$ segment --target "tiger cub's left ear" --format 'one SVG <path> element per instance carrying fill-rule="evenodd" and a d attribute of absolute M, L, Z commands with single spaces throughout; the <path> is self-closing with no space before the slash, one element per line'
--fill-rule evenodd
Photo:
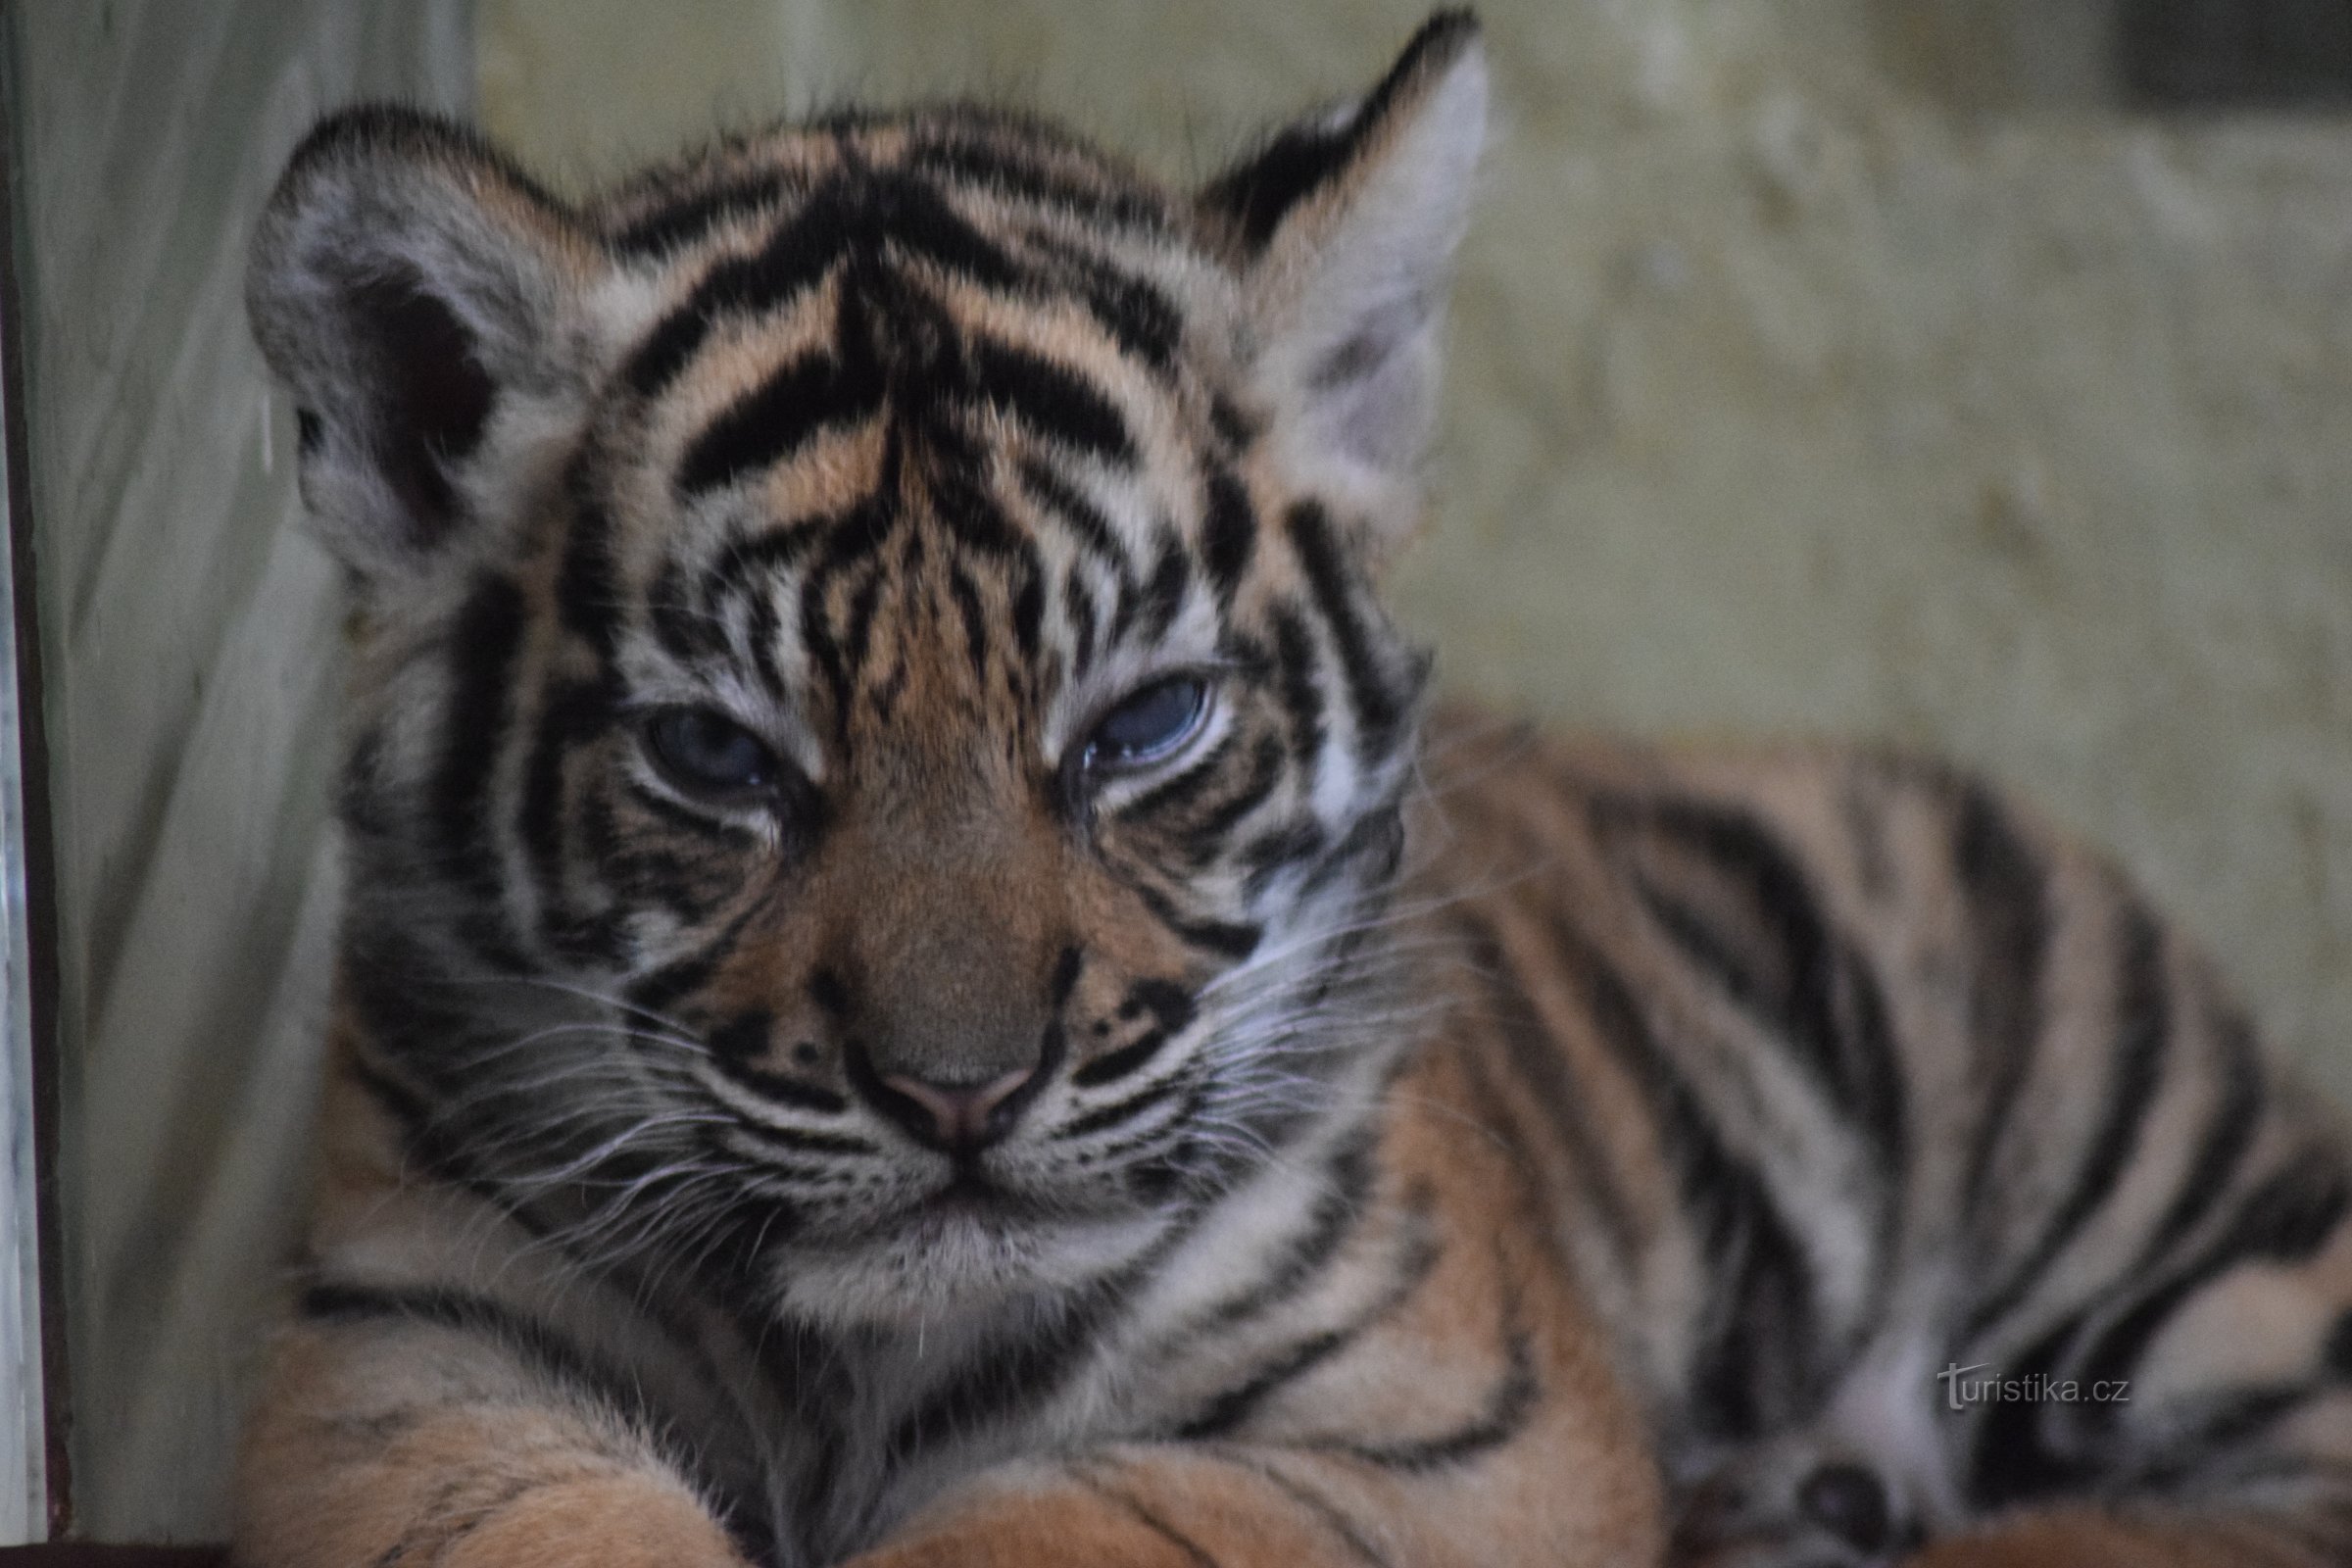
<path fill-rule="evenodd" d="M 1432 422 L 1439 378 L 1438 335 L 1452 255 L 1464 229 L 1486 127 L 1489 84 L 1479 25 L 1470 12 L 1441 12 L 1422 26 L 1385 77 L 1362 99 L 1289 125 L 1252 156 L 1207 184 L 1199 197 L 1203 220 L 1239 260 L 1257 388 L 1273 409 L 1277 448 L 1297 483 L 1331 495 L 1373 529 L 1364 546 L 1376 557 L 1396 543 L 1418 514 L 1416 470 Z"/>

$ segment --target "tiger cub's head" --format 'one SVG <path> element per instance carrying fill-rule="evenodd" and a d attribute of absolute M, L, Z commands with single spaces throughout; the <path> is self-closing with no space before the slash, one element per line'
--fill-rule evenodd
<path fill-rule="evenodd" d="M 342 803 L 353 867 L 342 983 L 360 1072 L 424 1160 L 617 1264 L 639 1254 L 692 1264 L 767 1304 L 834 1321 L 899 1319 L 1103 1277 L 1133 1263 L 1291 1141 L 1370 1101 L 1401 1038 L 1382 1021 L 1380 940 L 1424 669 L 1369 595 L 1376 565 L 1411 522 L 1442 291 L 1482 138 L 1487 79 L 1472 21 L 1434 19 L 1367 97 L 1296 123 L 1200 191 L 1172 191 L 1046 122 L 970 107 L 840 115 L 720 143 L 576 206 L 555 199 L 463 128 L 406 112 L 365 109 L 328 121 L 298 151 L 261 224 L 248 290 L 258 340 L 299 410 L 304 495 L 348 575 L 357 645 Z"/>

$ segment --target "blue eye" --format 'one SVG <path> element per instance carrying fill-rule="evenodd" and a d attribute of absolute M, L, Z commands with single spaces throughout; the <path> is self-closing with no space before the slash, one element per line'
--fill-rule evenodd
<path fill-rule="evenodd" d="M 1173 676 L 1153 683 L 1129 696 L 1102 717 L 1087 740 L 1083 759 L 1089 767 L 1133 767 L 1160 760 L 1181 747 L 1198 729 L 1208 708 L 1206 683 L 1195 676 Z"/>
<path fill-rule="evenodd" d="M 721 714 L 703 709 L 675 708 L 658 711 L 644 724 L 643 737 L 650 755 L 670 782 L 685 792 L 708 797 L 737 797 L 764 790 L 778 782 L 781 769 L 772 752 L 747 729 Z"/>

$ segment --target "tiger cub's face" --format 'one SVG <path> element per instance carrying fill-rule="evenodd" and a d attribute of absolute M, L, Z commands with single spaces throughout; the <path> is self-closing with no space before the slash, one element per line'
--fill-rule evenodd
<path fill-rule="evenodd" d="M 1297 124 L 1198 194 L 1175 194 L 1046 124 L 970 109 L 847 116 L 723 143 L 576 207 L 554 200 L 459 128 L 392 110 L 330 120 L 299 151 L 263 222 L 249 286 L 258 338 L 300 408 L 305 496 L 349 573 L 359 633 L 344 805 L 354 868 L 343 983 L 361 1072 L 422 1158 L 609 1259 L 686 1262 L 764 1302 L 831 1321 L 905 1319 L 1115 1273 L 1294 1139 L 1369 1101 L 1400 1038 L 1381 1020 L 1379 909 L 1396 862 L 1421 668 L 1368 595 L 1373 567 L 1405 527 L 1432 387 L 1438 300 L 1481 135 L 1486 82 L 1470 23 L 1434 21 L 1366 99 Z"/>

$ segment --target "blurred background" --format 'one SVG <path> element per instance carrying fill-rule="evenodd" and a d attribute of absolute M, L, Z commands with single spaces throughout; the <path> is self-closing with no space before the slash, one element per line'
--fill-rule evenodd
<path fill-rule="evenodd" d="M 1459 282 L 1430 523 L 1397 587 L 1449 690 L 1557 722 L 1670 734 L 1797 732 L 1886 738 L 1955 756 L 2013 784 L 2121 859 L 2219 956 L 2272 1032 L 2352 1099 L 2352 9 L 2323 0 L 1495 0 L 1485 5 L 1501 120 Z M 60 1104 L 56 1283 L 68 1331 L 48 1397 L 69 1410 L 75 1528 L 100 1540 L 217 1538 L 227 1442 L 300 1175 L 336 873 L 322 826 L 335 684 L 331 573 L 293 522 L 288 412 L 268 400 L 237 304 L 244 240 L 282 158 L 315 115 L 356 96 L 394 94 L 477 116 L 561 189 L 577 191 L 711 129 L 842 101 L 968 94 L 1039 105 L 1190 181 L 1277 119 L 1368 85 L 1425 13 L 1407 0 L 998 0 L 961 6 L 913 0 L 433 0 L 396 7 L 297 0 L 28 0 L 6 14 L 23 466 L 11 525 L 30 544 L 42 742 L 25 765 L 55 852 L 54 991 L 34 1026 Z"/>

